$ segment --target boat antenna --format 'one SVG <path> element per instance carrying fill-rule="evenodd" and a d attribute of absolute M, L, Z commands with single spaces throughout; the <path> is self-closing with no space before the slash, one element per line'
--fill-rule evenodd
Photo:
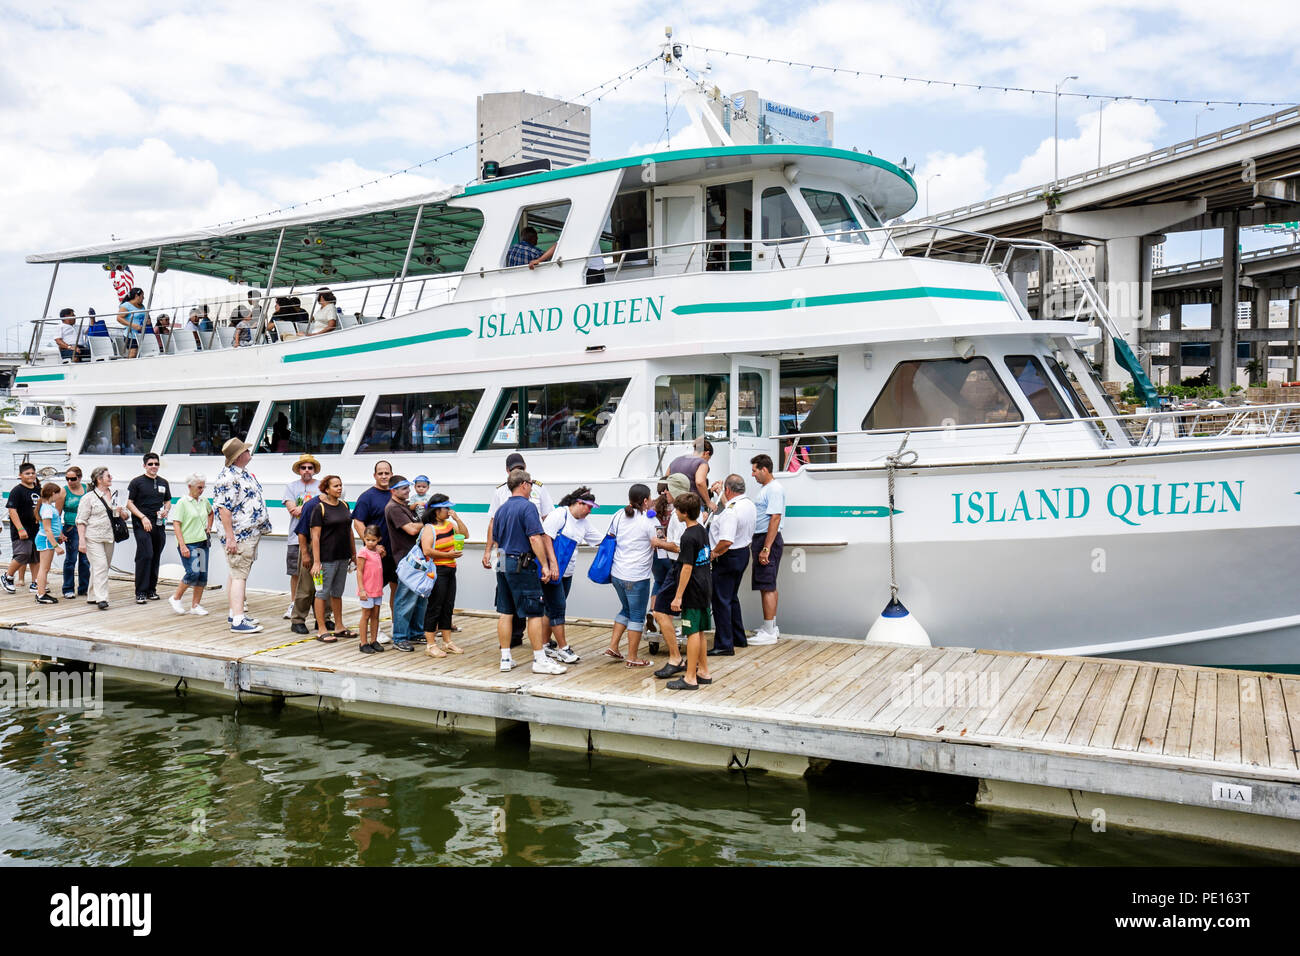
<path fill-rule="evenodd" d="M 721 94 L 716 87 L 710 87 L 690 71 L 682 61 L 683 45 L 672 41 L 672 26 L 665 28 L 665 42 L 661 48 L 660 56 L 664 63 L 666 76 L 677 84 L 681 90 L 680 100 L 698 119 L 705 132 L 711 146 L 734 146 L 734 142 L 710 104 L 721 100 Z"/>

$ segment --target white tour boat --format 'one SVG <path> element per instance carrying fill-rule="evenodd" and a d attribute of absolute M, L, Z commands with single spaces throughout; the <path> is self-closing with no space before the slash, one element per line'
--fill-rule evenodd
<path fill-rule="evenodd" d="M 40 402 L 24 400 L 15 412 L 3 418 L 12 429 L 17 441 L 48 443 L 64 443 L 67 439 L 71 416 L 63 404 L 52 402 Z"/>
<path fill-rule="evenodd" d="M 481 549 L 489 501 L 516 449 L 556 499 L 579 484 L 594 487 L 602 514 L 612 514 L 634 481 L 650 484 L 700 435 L 713 440 L 712 476 L 750 475 L 750 457 L 765 452 L 777 461 L 788 499 L 778 621 L 783 632 L 864 638 L 889 598 L 891 545 L 901 598 L 937 644 L 1229 665 L 1293 666 L 1300 662 L 1300 614 L 1293 584 L 1300 565 L 1300 405 L 1251 408 L 1245 430 L 1238 410 L 1116 416 L 1085 350 L 1113 347 L 1149 388 L 1088 280 L 1074 269 L 1084 296 L 1073 319 L 1033 320 L 1005 271 L 1011 256 L 1052 248 L 1045 243 L 961 234 L 977 253 L 968 262 L 899 254 L 886 224 L 915 204 L 915 183 L 903 169 L 865 152 L 799 145 L 734 146 L 707 108 L 696 106 L 714 145 L 497 178 L 410 199 L 28 257 L 34 263 L 144 264 L 248 282 L 272 296 L 298 293 L 309 312 L 319 285 L 338 294 L 340 328 L 325 335 L 293 338 L 282 321 L 273 341 L 263 320 L 245 348 L 218 314 L 214 332 L 143 338 L 139 358 L 120 358 L 112 336 L 92 338 L 94 362 L 19 369 L 16 386 L 32 401 L 68 397 L 81 411 L 68 436 L 71 460 L 86 469 L 106 463 L 124 486 L 151 449 L 176 489 L 192 470 L 215 476 L 224 440 L 246 435 L 282 542 L 286 515 L 278 502 L 297 454 L 312 452 L 356 500 L 381 458 L 407 477 L 423 473 L 454 500 Z M 459 574 L 460 604 L 490 608 L 494 581 L 471 546 Z M 507 251 L 527 223 L 555 255 L 535 268 L 506 266 Z M 569 605 L 578 616 L 613 616 L 615 596 L 579 576 Z M 264 546 L 253 583 L 285 588 L 284 559 Z M 757 623 L 757 600 L 746 589 L 746 620 Z M 891 540 L 889 479 L 896 484 Z"/>

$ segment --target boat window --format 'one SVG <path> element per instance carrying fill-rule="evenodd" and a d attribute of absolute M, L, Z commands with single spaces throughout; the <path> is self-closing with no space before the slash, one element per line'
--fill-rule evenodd
<path fill-rule="evenodd" d="M 691 441 L 701 436 L 714 440 L 726 440 L 728 436 L 728 407 L 729 375 L 675 375 L 657 377 L 655 388 L 656 438 L 660 441 Z"/>
<path fill-rule="evenodd" d="M 82 449 L 82 454 L 121 455 L 141 455 L 152 449 L 166 406 L 162 404 L 134 406 L 98 406 L 90 423 Z"/>
<path fill-rule="evenodd" d="M 272 406 L 258 444 L 259 453 L 292 453 L 337 454 L 341 452 L 357 416 L 363 396 L 349 396 L 277 401 Z"/>
<path fill-rule="evenodd" d="M 614 201 L 602 235 L 602 251 L 617 253 L 624 250 L 635 250 L 627 253 L 624 264 L 628 265 L 649 262 L 649 228 L 648 203 L 650 194 L 647 189 L 618 195 Z"/>
<path fill-rule="evenodd" d="M 780 430 L 781 435 L 801 435 L 798 439 L 786 439 L 781 442 L 781 469 L 789 471 L 792 458 L 801 464 L 835 462 L 837 453 L 836 437 L 817 433 L 837 432 L 836 398 L 838 375 L 838 355 L 811 359 L 785 360 L 781 362 L 779 398 Z"/>
<path fill-rule="evenodd" d="M 525 209 L 521 215 L 514 238 L 503 254 L 503 266 L 524 265 L 553 247 L 558 240 L 571 207 L 571 202 L 565 201 Z M 526 248 L 525 232 L 531 229 L 537 234 L 536 246 L 539 251 L 533 251 Z"/>
<path fill-rule="evenodd" d="M 550 449 L 596 447 L 615 412 L 628 383 L 628 379 L 524 386 L 503 389 L 479 449 L 527 448 Z"/>
<path fill-rule="evenodd" d="M 832 240 L 851 242 L 862 242 L 864 237 L 854 233 L 861 228 L 844 196 L 835 192 L 804 188 L 801 193 L 825 235 Z"/>
<path fill-rule="evenodd" d="M 707 247 L 706 271 L 748 271 L 752 268 L 749 240 L 752 236 L 753 216 L 753 181 L 747 181 L 709 186 L 706 191 L 705 239 L 710 241 Z"/>
<path fill-rule="evenodd" d="M 184 404 L 179 407 L 175 425 L 165 449 L 166 454 L 191 454 L 214 455 L 219 454 L 224 443 L 231 437 L 245 438 L 251 431 L 258 401 L 192 405 Z"/>
<path fill-rule="evenodd" d="M 797 208 L 787 191 L 781 187 L 772 187 L 764 190 L 761 196 L 762 238 L 766 240 L 775 240 L 796 238 L 808 235 L 808 230 Z"/>
<path fill-rule="evenodd" d="M 864 430 L 1016 422 L 1024 420 L 1011 396 L 986 358 L 976 357 L 967 360 L 951 359 L 909 361 L 898 364 L 893 370 L 880 395 L 861 423 Z"/>
<path fill-rule="evenodd" d="M 858 195 L 853 198 L 853 203 L 857 210 L 861 221 L 869 228 L 880 228 L 883 224 L 871 205 L 863 196 Z"/>
<path fill-rule="evenodd" d="M 1055 357 L 1047 357 L 1047 364 L 1049 370 L 1071 402 L 1078 417 L 1087 418 L 1092 417 L 1080 397 L 1079 390 L 1072 382 Z"/>
<path fill-rule="evenodd" d="M 1064 401 L 1050 383 L 1042 364 L 1036 357 L 1029 355 L 1006 356 L 1005 362 L 1013 377 L 1028 399 L 1039 419 L 1044 421 L 1067 419 L 1072 417 Z"/>
<path fill-rule="evenodd" d="M 460 447 L 466 429 L 483 394 L 482 388 L 449 392 L 381 395 L 358 448 L 358 453 L 433 452 L 454 452 Z"/>

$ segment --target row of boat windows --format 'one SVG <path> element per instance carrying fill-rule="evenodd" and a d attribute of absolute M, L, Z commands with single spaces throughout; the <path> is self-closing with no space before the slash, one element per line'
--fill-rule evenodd
<path fill-rule="evenodd" d="M 778 390 L 779 421 L 764 421 L 766 377 L 759 370 L 739 372 L 735 407 L 732 411 L 729 374 L 662 375 L 655 380 L 655 434 L 658 441 L 687 442 L 701 436 L 726 441 L 734 431 L 740 437 L 836 432 L 837 362 L 823 359 L 809 366 L 783 362 Z M 217 455 L 227 439 L 257 434 L 255 446 L 261 454 L 340 454 L 360 414 L 364 395 L 274 401 L 262 426 L 256 433 L 258 401 L 181 405 L 162 452 L 169 454 Z M 1023 414 L 988 357 L 904 361 L 896 366 L 862 422 L 862 430 L 1022 422 Z M 629 379 L 615 379 L 502 388 L 478 445 L 478 450 L 596 448 L 626 391 Z M 460 449 L 485 390 L 380 395 L 356 449 L 361 454 L 454 452 Z M 167 405 L 97 406 L 81 451 L 86 454 L 139 455 L 154 447 Z M 1062 368 L 1053 358 L 1014 354 L 1001 360 L 1039 419 L 1048 421 L 1088 415 Z M 821 454 L 834 456 L 833 439 L 823 436 Z"/>
<path fill-rule="evenodd" d="M 291 454 L 340 454 L 357 421 L 364 395 L 274 401 L 259 433 L 255 431 L 258 401 L 182 404 L 163 449 L 164 454 L 217 455 L 228 438 L 258 435 L 253 443 L 260 453 Z M 518 448 L 541 449 L 596 447 L 625 390 L 628 379 L 504 388 L 478 447 L 482 449 Z M 442 392 L 380 395 L 370 416 L 357 449 L 359 453 L 450 452 L 458 451 L 483 394 L 482 388 Z M 152 449 L 161 427 L 167 405 L 97 406 L 83 443 L 82 454 L 135 455 Z"/>

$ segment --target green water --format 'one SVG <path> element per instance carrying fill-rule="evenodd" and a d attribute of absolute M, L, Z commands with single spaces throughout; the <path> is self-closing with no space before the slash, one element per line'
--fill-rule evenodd
<path fill-rule="evenodd" d="M 1283 863 L 1282 857 L 1115 830 L 1097 834 L 1087 825 L 974 809 L 974 781 L 841 765 L 798 781 L 752 773 L 698 770 L 529 748 L 525 736 L 490 739 L 288 708 L 254 705 L 110 682 L 102 715 L 94 719 L 52 710 L 0 709 L 0 863 L 192 865 L 227 864 L 626 864 L 1073 865 Z"/>

